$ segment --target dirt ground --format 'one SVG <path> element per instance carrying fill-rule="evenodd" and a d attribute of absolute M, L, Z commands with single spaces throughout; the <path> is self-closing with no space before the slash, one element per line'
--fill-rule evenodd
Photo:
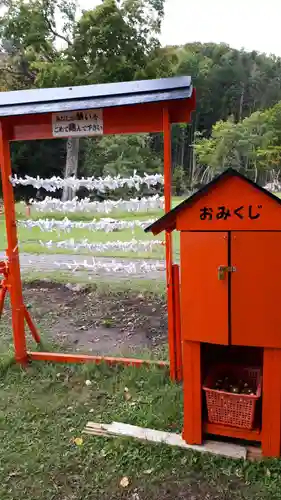
<path fill-rule="evenodd" d="M 148 350 L 156 351 L 167 342 L 167 323 L 166 302 L 164 298 L 147 293 L 144 294 L 128 290 L 120 292 L 102 292 L 98 289 L 83 287 L 79 285 L 63 285 L 47 282 L 35 282 L 30 285 L 24 285 L 24 297 L 33 318 L 43 332 L 45 340 L 50 338 L 68 351 L 106 355 L 127 355 Z"/>

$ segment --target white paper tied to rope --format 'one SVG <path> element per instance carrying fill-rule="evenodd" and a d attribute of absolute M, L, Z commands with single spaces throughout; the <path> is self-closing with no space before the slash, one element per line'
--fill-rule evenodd
<path fill-rule="evenodd" d="M 71 262 L 59 262 L 55 261 L 54 264 L 61 269 L 65 269 L 73 271 L 73 272 L 81 270 L 88 270 L 94 272 L 98 272 L 102 271 L 110 273 L 119 273 L 131 275 L 140 273 L 142 274 L 163 271 L 165 271 L 165 264 L 158 261 L 151 263 L 144 261 L 138 262 L 132 261 L 128 263 L 124 263 L 119 261 L 113 260 L 108 262 L 104 262 L 96 261 L 94 258 L 89 262 L 86 258 L 83 262 L 74 260 Z"/>
<path fill-rule="evenodd" d="M 105 243 L 93 242 L 89 242 L 87 238 L 80 241 L 75 241 L 72 237 L 71 239 L 60 241 L 53 241 L 51 240 L 47 242 L 39 240 L 40 245 L 48 249 L 65 249 L 76 252 L 80 250 L 86 250 L 92 252 L 100 253 L 104 253 L 110 251 L 131 252 L 135 253 L 148 252 L 152 252 L 155 247 L 163 245 L 163 241 L 159 240 L 151 240 L 147 241 L 139 240 L 132 239 L 131 241 L 112 241 Z"/>
<path fill-rule="evenodd" d="M 112 200 L 105 200 L 101 202 L 96 201 L 92 201 L 88 198 L 86 198 L 79 200 L 77 196 L 70 201 L 63 202 L 59 199 L 48 197 L 41 201 L 37 201 L 33 199 L 30 199 L 30 204 L 37 212 L 48 213 L 58 212 L 63 213 L 103 213 L 108 214 L 114 212 L 144 212 L 155 211 L 160 209 L 164 209 L 164 197 L 160 197 L 158 194 L 150 197 L 134 198 L 127 200 L 120 199 L 116 201 Z"/>
<path fill-rule="evenodd" d="M 137 220 L 122 220 L 107 218 L 103 218 L 99 220 L 94 219 L 88 222 L 80 221 L 72 221 L 66 217 L 62 220 L 50 219 L 42 219 L 34 220 L 30 219 L 18 221 L 18 225 L 31 230 L 33 227 L 39 228 L 41 232 L 69 232 L 74 229 L 80 229 L 94 231 L 102 231 L 107 233 L 129 229 L 133 231 L 136 228 L 144 229 L 156 221 L 155 219 Z"/>
<path fill-rule="evenodd" d="M 74 192 L 83 187 L 90 191 L 97 191 L 104 194 L 107 190 L 113 191 L 124 187 L 133 188 L 139 190 L 141 185 L 146 185 L 148 188 L 157 186 L 157 184 L 164 185 L 164 178 L 162 174 L 155 174 L 149 175 L 145 173 L 143 177 L 139 176 L 135 170 L 132 176 L 123 178 L 119 176 L 108 176 L 101 178 L 90 177 L 86 178 L 83 177 L 79 179 L 74 176 L 63 179 L 59 177 L 54 176 L 50 178 L 41 178 L 38 176 L 35 178 L 27 175 L 23 178 L 16 175 L 10 177 L 10 181 L 14 187 L 18 185 L 27 186 L 31 186 L 37 189 L 45 189 L 46 191 L 53 192 L 60 189 L 69 188 Z"/>
<path fill-rule="evenodd" d="M 281 183 L 278 181 L 273 181 L 275 182 L 271 182 L 265 185 L 264 188 L 265 189 L 271 192 L 276 193 L 281 192 Z"/>

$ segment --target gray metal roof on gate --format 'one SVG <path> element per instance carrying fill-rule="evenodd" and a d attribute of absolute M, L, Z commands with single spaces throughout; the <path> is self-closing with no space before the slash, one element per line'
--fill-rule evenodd
<path fill-rule="evenodd" d="M 36 114 L 67 111 L 121 106 L 173 100 L 184 99 L 191 97 L 193 89 L 190 76 L 186 76 L 175 77 L 152 80 L 146 80 L 118 83 L 112 83 L 92 85 L 56 88 L 24 90 L 5 92 L 0 92 L 0 117 L 30 114 Z"/>

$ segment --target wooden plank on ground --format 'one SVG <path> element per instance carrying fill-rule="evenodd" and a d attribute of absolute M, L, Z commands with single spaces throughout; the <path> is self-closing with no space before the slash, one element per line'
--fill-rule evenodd
<path fill-rule="evenodd" d="M 255 461 L 262 460 L 263 456 L 262 455 L 262 451 L 260 446 L 247 446 L 247 460 L 251 461 Z"/>
<path fill-rule="evenodd" d="M 172 446 L 180 447 L 199 452 L 204 452 L 237 459 L 246 459 L 247 453 L 246 447 L 234 444 L 209 440 L 205 441 L 203 445 L 190 445 L 185 442 L 179 434 L 149 429 L 122 423 L 114 422 L 110 424 L 101 424 L 90 422 L 88 422 L 82 433 L 99 436 L 110 437 L 130 437 L 146 441 L 157 443 L 163 443 Z"/>

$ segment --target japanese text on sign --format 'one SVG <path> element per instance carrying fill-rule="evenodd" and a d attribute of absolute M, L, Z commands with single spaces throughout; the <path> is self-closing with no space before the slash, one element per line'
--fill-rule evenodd
<path fill-rule="evenodd" d="M 210 221 L 214 219 L 221 220 L 227 220 L 230 218 L 237 218 L 241 220 L 246 219 L 254 220 L 259 219 L 261 215 L 262 205 L 255 205 L 257 206 L 250 205 L 246 206 L 242 205 L 236 208 L 231 209 L 226 206 L 219 206 L 215 209 L 208 207 L 204 207 L 200 209 L 200 219 L 204 221 Z"/>
<path fill-rule="evenodd" d="M 67 112 L 52 113 L 52 132 L 54 137 L 74 137 L 96 135 L 103 135 L 103 109 L 97 109 L 95 110 L 91 110 Z"/>

